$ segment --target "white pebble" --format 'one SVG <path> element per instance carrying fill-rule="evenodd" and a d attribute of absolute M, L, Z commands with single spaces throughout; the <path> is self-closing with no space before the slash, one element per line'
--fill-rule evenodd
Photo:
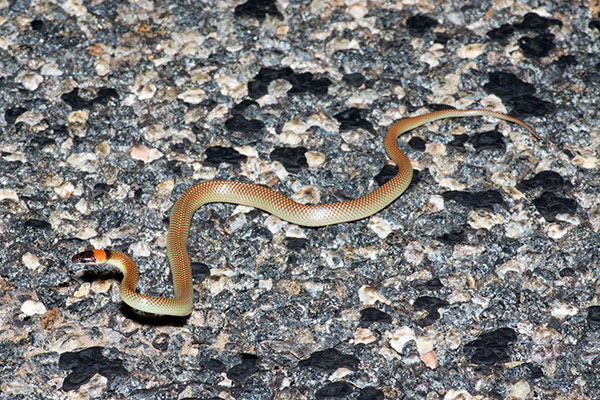
<path fill-rule="evenodd" d="M 32 91 L 36 90 L 43 81 L 43 77 L 35 72 L 28 71 L 20 73 L 15 80 L 20 83 L 28 90 Z"/>
<path fill-rule="evenodd" d="M 23 122 L 30 126 L 34 126 L 40 123 L 44 119 L 44 115 L 38 112 L 32 111 L 27 111 L 19 116 L 16 121 L 16 123 L 21 122 Z"/>
<path fill-rule="evenodd" d="M 393 230 L 390 223 L 386 220 L 379 217 L 374 216 L 370 218 L 370 219 L 367 225 L 370 229 L 374 231 L 380 239 L 385 239 Z"/>
<path fill-rule="evenodd" d="M 370 286 L 364 285 L 359 289 L 358 293 L 361 304 L 367 306 L 372 305 L 379 301 L 385 304 L 390 304 L 390 301 Z"/>
<path fill-rule="evenodd" d="M 316 168 L 321 166 L 325 163 L 326 159 L 325 155 L 319 152 L 313 151 L 309 151 L 305 153 L 305 155 L 309 168 Z"/>
<path fill-rule="evenodd" d="M 42 67 L 40 71 L 42 75 L 49 76 L 61 76 L 64 72 L 61 70 L 56 66 L 52 64 L 47 63 L 42 66 Z"/>
<path fill-rule="evenodd" d="M 558 318 L 562 318 L 560 319 L 567 317 L 574 316 L 578 313 L 579 309 L 575 306 L 567 304 L 558 304 L 552 308 L 551 313 L 552 316 Z"/>
<path fill-rule="evenodd" d="M 75 153 L 69 156 L 66 161 L 68 165 L 72 167 L 81 171 L 88 172 L 93 172 L 96 170 L 98 162 L 97 157 L 94 153 L 88 152 L 83 153 Z"/>
<path fill-rule="evenodd" d="M 196 88 L 198 89 L 190 89 L 185 91 L 176 97 L 182 100 L 187 103 L 192 104 L 199 104 L 207 98 L 206 93 L 202 89 Z"/>
<path fill-rule="evenodd" d="M 22 262 L 28 269 L 33 271 L 37 270 L 41 267 L 42 267 L 41 263 L 39 262 L 39 258 L 33 254 L 29 252 L 27 252 L 21 257 Z"/>
<path fill-rule="evenodd" d="M 569 230 L 569 226 L 563 224 L 555 223 L 550 223 L 544 229 L 547 235 L 551 238 L 555 240 L 561 239 L 563 237 L 567 234 Z"/>
<path fill-rule="evenodd" d="M 364 328 L 358 328 L 354 333 L 354 344 L 369 344 L 374 342 L 378 339 L 377 338 L 373 333 L 371 330 Z"/>
<path fill-rule="evenodd" d="M 389 343 L 392 348 L 398 353 L 402 353 L 405 346 L 408 342 L 412 341 L 416 341 L 416 337 L 413 330 L 407 326 L 404 326 L 397 329 L 393 332 Z"/>
<path fill-rule="evenodd" d="M 139 100 L 144 100 L 151 99 L 155 94 L 157 90 L 156 85 L 152 83 L 149 83 L 142 88 L 138 96 Z"/>
<path fill-rule="evenodd" d="M 458 49 L 457 55 L 461 58 L 466 59 L 472 59 L 476 58 L 480 55 L 485 51 L 485 44 L 481 43 L 476 43 L 472 44 L 469 44 Z"/>
<path fill-rule="evenodd" d="M 523 400 L 529 397 L 531 390 L 529 383 L 525 379 L 521 379 L 513 385 L 509 393 L 507 398 L 511 399 L 519 400 Z"/>
<path fill-rule="evenodd" d="M 474 400 L 474 398 L 470 393 L 465 390 L 461 390 L 451 389 L 446 394 L 443 399 L 444 400 Z"/>
<path fill-rule="evenodd" d="M 0 189 L 0 201 L 6 200 L 10 200 L 19 203 L 19 199 L 18 195 L 16 191 L 12 189 Z"/>
<path fill-rule="evenodd" d="M 48 311 L 47 310 L 43 303 L 40 302 L 35 300 L 26 300 L 22 305 L 20 310 L 27 316 L 30 316 L 38 314 L 44 314 Z"/>

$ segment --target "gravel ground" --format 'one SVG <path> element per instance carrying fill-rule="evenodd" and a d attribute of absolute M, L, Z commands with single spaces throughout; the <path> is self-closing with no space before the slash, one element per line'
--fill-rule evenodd
<path fill-rule="evenodd" d="M 591 0 L 581 2 L 488 0 L 470 2 L 409 0 L 250 1 L 246 3 L 223 1 L 0 0 L 0 399 L 468 399 L 600 399 L 600 173 L 600 3 Z M 176 198 L 195 182 L 219 178 L 267 185 L 299 201 L 316 203 L 352 199 L 371 191 L 395 173 L 385 156 L 382 139 L 388 126 L 403 117 L 449 107 L 493 109 L 521 117 L 539 133 L 538 141 L 519 126 L 483 117 L 438 121 L 403 136 L 398 143 L 412 160 L 417 174 L 407 192 L 383 211 L 365 220 L 320 228 L 300 228 L 251 208 L 216 203 L 201 208 L 194 217 L 189 246 L 194 269 L 195 306 L 190 318 L 143 316 L 122 304 L 118 292 L 120 275 L 107 266 L 75 265 L 70 260 L 75 253 L 92 248 L 123 250 L 141 266 L 140 293 L 170 295 L 171 285 L 165 247 L 169 212 Z"/>

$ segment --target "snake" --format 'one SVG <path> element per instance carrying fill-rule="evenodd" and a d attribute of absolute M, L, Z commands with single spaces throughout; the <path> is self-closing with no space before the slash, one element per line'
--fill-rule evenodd
<path fill-rule="evenodd" d="M 364 219 L 377 213 L 398 198 L 407 188 L 412 181 L 413 170 L 409 159 L 398 146 L 397 140 L 400 135 L 427 123 L 446 118 L 480 116 L 489 116 L 520 125 L 538 139 L 539 137 L 531 126 L 515 117 L 502 113 L 484 109 L 446 109 L 401 119 L 390 126 L 384 138 L 384 145 L 387 156 L 398 166 L 398 171 L 390 180 L 363 196 L 351 200 L 320 204 L 301 204 L 268 187 L 255 184 L 235 181 L 213 180 L 198 183 L 186 190 L 176 201 L 171 211 L 166 248 L 171 271 L 174 297 L 161 297 L 144 295 L 136 292 L 138 280 L 138 269 L 134 261 L 124 253 L 114 250 L 89 250 L 79 253 L 72 257 L 72 262 L 87 264 L 107 264 L 118 268 L 123 274 L 120 290 L 121 300 L 135 310 L 158 315 L 187 316 L 193 311 L 193 288 L 191 264 L 187 249 L 187 244 L 192 218 L 196 210 L 207 203 L 229 203 L 253 207 L 267 212 L 293 224 L 310 227 L 319 227 Z"/>

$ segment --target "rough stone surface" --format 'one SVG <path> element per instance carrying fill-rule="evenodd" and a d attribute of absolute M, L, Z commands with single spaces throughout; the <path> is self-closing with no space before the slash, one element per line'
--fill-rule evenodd
<path fill-rule="evenodd" d="M 303 399 L 326 398 L 369 399 L 600 399 L 600 188 L 600 11 L 596 2 L 532 1 L 232 1 L 0 0 L 0 399 Z M 537 141 L 518 126 L 486 118 L 437 121 L 398 140 L 418 172 L 405 195 L 371 219 L 315 229 L 296 227 L 251 208 L 217 203 L 203 207 L 194 217 L 188 249 L 194 264 L 194 312 L 186 319 L 140 315 L 123 305 L 117 292 L 120 275 L 107 266 L 72 265 L 71 256 L 88 248 L 113 248 L 132 255 L 140 267 L 142 293 L 169 295 L 172 291 L 165 252 L 169 210 L 179 195 L 196 182 L 211 179 L 239 180 L 269 186 L 287 195 L 329 202 L 352 199 L 371 191 L 395 174 L 385 155 L 382 140 L 387 128 L 401 117 L 449 107 L 487 107 L 522 117 L 540 133 Z"/>

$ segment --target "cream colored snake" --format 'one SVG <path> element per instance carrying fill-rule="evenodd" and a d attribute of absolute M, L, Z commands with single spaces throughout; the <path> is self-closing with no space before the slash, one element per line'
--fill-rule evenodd
<path fill-rule="evenodd" d="M 263 210 L 289 222 L 304 226 L 324 226 L 362 219 L 377 213 L 399 197 L 410 184 L 412 177 L 412 168 L 409 160 L 397 145 L 398 136 L 426 123 L 445 118 L 475 116 L 491 116 L 521 125 L 537 138 L 535 131 L 523 121 L 505 114 L 486 110 L 456 110 L 452 109 L 433 112 L 400 120 L 392 125 L 387 132 L 384 141 L 386 153 L 398 166 L 398 172 L 393 178 L 373 191 L 361 197 L 347 201 L 316 205 L 301 204 L 269 188 L 253 184 L 230 181 L 215 180 L 199 183 L 188 189 L 176 202 L 171 213 L 167 245 L 167 253 L 171 269 L 175 297 L 153 297 L 136 293 L 138 271 L 135 263 L 124 253 L 111 250 L 90 250 L 77 254 L 72 258 L 72 262 L 89 264 L 106 263 L 118 267 L 124 275 L 120 288 L 121 299 L 132 308 L 149 313 L 182 316 L 190 314 L 193 307 L 193 291 L 190 260 L 186 249 L 192 216 L 198 208 L 207 203 L 220 202 L 250 206 Z"/>

